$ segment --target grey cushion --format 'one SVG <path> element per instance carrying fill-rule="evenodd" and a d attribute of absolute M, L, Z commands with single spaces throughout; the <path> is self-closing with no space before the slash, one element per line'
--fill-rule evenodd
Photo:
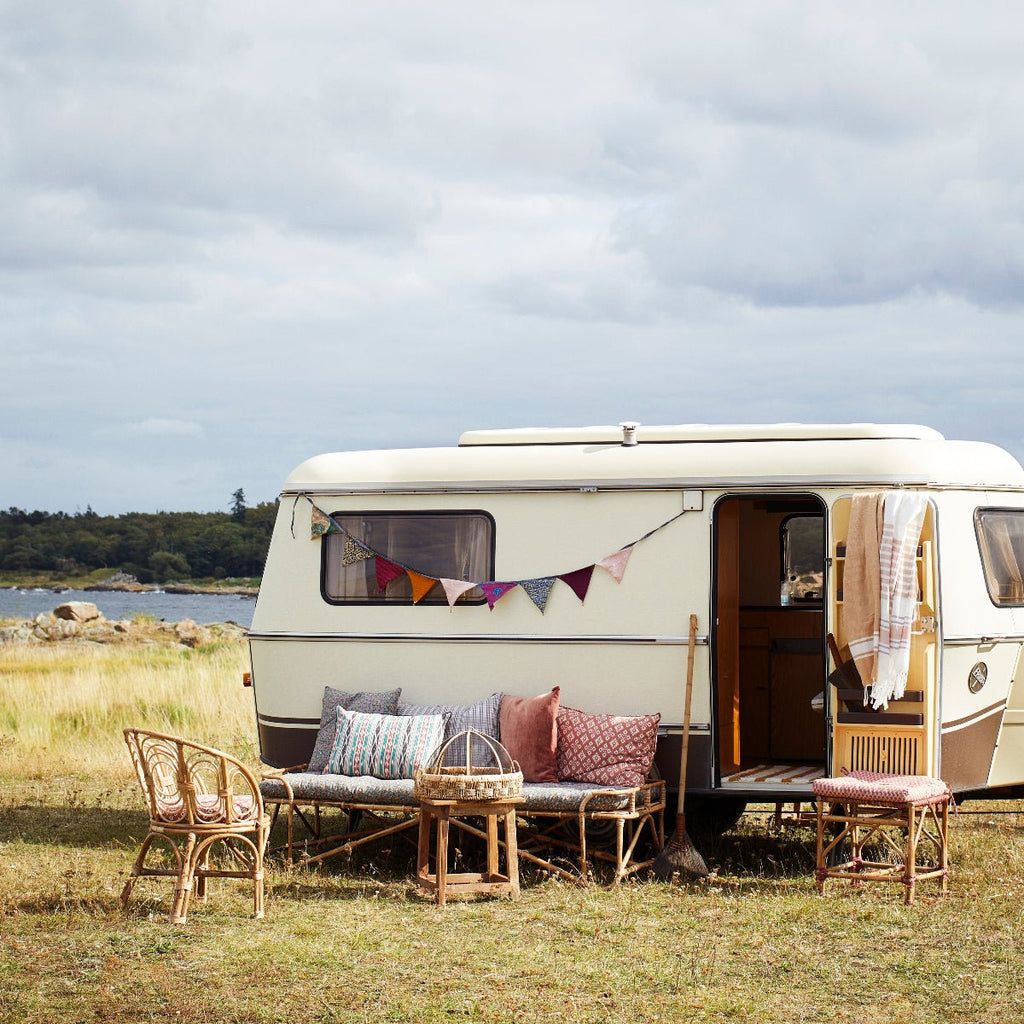
<path fill-rule="evenodd" d="M 586 807 L 587 811 L 603 811 L 620 810 L 628 806 L 632 788 L 607 787 L 589 783 L 565 781 L 558 783 L 523 783 L 524 810 L 577 811 L 586 795 L 596 791 L 607 792 L 590 800 Z"/>
<path fill-rule="evenodd" d="M 498 740 L 500 731 L 499 722 L 502 694 L 496 693 L 471 705 L 420 705 L 399 703 L 397 715 L 410 715 L 443 714 L 448 716 L 444 739 L 446 741 L 461 732 L 472 729 Z M 487 744 L 475 738 L 471 747 L 474 765 L 481 767 L 495 766 L 495 759 Z M 444 765 L 463 765 L 465 761 L 465 747 L 453 743 L 446 755 Z"/>
<path fill-rule="evenodd" d="M 414 793 L 414 784 L 412 779 L 383 780 L 368 776 L 347 776 L 308 772 L 288 773 L 285 777 L 292 788 L 295 799 L 303 801 L 344 802 L 413 807 L 417 805 Z M 260 781 L 260 790 L 265 800 L 273 802 L 287 800 L 285 785 L 273 778 Z"/>
<path fill-rule="evenodd" d="M 324 690 L 320 728 L 307 767 L 307 772 L 323 772 L 329 759 L 338 724 L 337 709 L 341 707 L 347 710 L 362 712 L 393 715 L 397 712 L 401 689 L 377 692 L 368 691 L 352 693 L 340 691 L 326 685 Z"/>
<path fill-rule="evenodd" d="M 414 791 L 414 783 L 412 779 L 384 780 L 366 776 L 346 776 L 304 772 L 285 774 L 296 800 L 332 803 L 360 803 L 393 806 L 416 807 L 418 803 Z M 587 783 L 564 782 L 556 784 L 528 783 L 523 786 L 523 810 L 576 811 L 587 794 L 608 788 Z M 628 806 L 631 789 L 623 788 L 592 799 L 586 808 L 591 811 L 619 810 Z M 271 802 L 287 800 L 286 787 L 277 779 L 265 779 L 259 784 L 264 799 Z"/>

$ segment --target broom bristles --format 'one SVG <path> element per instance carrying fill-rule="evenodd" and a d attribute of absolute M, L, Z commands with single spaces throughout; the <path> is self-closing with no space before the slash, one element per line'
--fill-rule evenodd
<path fill-rule="evenodd" d="M 651 869 L 656 878 L 662 881 L 668 881 L 676 874 L 699 878 L 708 877 L 709 870 L 705 861 L 688 836 L 685 825 L 685 818 L 681 813 L 677 818 L 675 831 L 672 836 L 653 863 Z"/>

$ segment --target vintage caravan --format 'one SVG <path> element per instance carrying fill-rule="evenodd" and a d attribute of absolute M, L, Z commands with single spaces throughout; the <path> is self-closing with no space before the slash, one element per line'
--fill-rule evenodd
<path fill-rule="evenodd" d="M 677 785 L 690 614 L 699 619 L 687 776 L 688 792 L 707 808 L 738 809 L 746 802 L 807 800 L 813 778 L 846 768 L 931 774 L 945 778 L 957 792 L 1005 793 L 1024 782 L 1024 471 L 1008 453 L 988 444 L 948 440 L 925 426 L 872 425 L 624 426 L 480 431 L 463 434 L 457 447 L 322 454 L 303 463 L 286 480 L 249 639 L 262 760 L 280 768 L 305 761 L 315 739 L 324 684 L 350 691 L 402 687 L 403 699 L 415 703 L 471 702 L 498 690 L 527 696 L 560 685 L 562 702 L 590 712 L 662 715 L 657 764 L 672 788 Z M 916 588 L 906 694 L 882 710 L 873 710 L 835 676 L 829 641 L 844 650 L 844 570 L 852 499 L 860 493 L 909 491 L 924 496 L 924 517 L 914 561 Z"/>

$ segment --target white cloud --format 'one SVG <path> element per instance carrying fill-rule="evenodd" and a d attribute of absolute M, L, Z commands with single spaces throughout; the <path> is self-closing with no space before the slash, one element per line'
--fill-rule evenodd
<path fill-rule="evenodd" d="M 201 439 L 206 435 L 202 426 L 196 422 L 167 418 L 155 418 L 151 417 L 138 422 L 126 424 L 124 428 L 126 433 L 155 438 L 182 438 Z"/>
<path fill-rule="evenodd" d="M 29 445 L 33 457 L 13 460 L 4 484 L 19 506 L 91 501 L 97 473 L 118 476 L 107 493 L 124 508 L 221 507 L 238 485 L 254 500 L 272 495 L 290 468 L 317 450 L 453 442 L 465 427 L 544 423 L 767 419 L 922 419 L 956 436 L 987 437 L 1024 452 L 1015 410 L 1024 364 L 1018 354 L 1024 287 L 1024 68 L 1018 57 L 1024 13 L 1005 5 L 982 16 L 951 1 L 926 5 L 660 2 L 491 5 L 309 2 L 287 13 L 265 0 L 174 4 L 101 0 L 80 9 L 8 4 L 0 13 L 0 355 L 0 443 Z M 896 354 L 890 375 L 879 376 L 880 357 Z M 999 383 L 977 391 L 978 373 Z"/>

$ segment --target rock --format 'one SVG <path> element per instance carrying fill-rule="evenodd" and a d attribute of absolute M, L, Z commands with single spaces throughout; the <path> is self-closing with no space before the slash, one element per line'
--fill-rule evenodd
<path fill-rule="evenodd" d="M 207 630 L 199 626 L 192 620 L 184 620 L 174 624 L 173 631 L 179 643 L 190 648 L 194 648 L 210 642 L 211 638 Z"/>
<path fill-rule="evenodd" d="M 77 636 L 80 632 L 79 621 L 72 619 L 64 619 L 56 618 L 47 631 L 48 637 L 52 640 L 62 640 Z"/>
<path fill-rule="evenodd" d="M 97 606 L 90 602 L 74 601 L 59 605 L 53 611 L 53 615 L 58 619 L 85 622 L 100 618 L 101 614 Z"/>

